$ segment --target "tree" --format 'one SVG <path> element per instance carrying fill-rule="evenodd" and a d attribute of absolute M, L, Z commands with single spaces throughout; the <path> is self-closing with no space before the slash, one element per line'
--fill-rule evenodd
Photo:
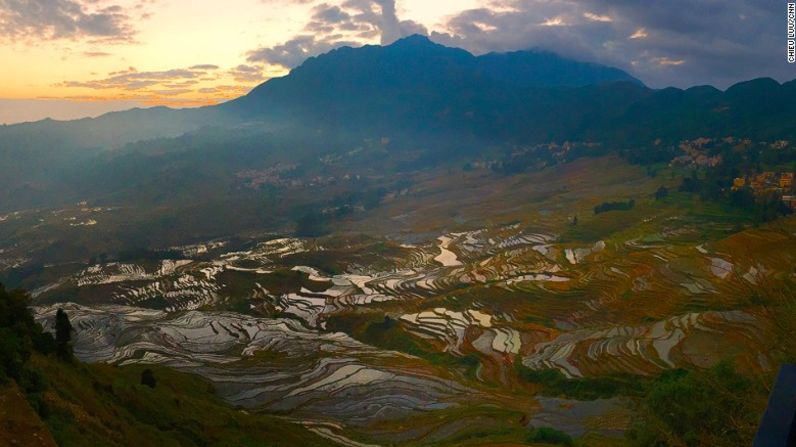
<path fill-rule="evenodd" d="M 540 427 L 538 428 L 533 428 L 527 436 L 527 442 L 570 446 L 574 446 L 574 440 L 566 433 L 550 427 Z"/>
<path fill-rule="evenodd" d="M 655 198 L 656 200 L 660 200 L 668 196 L 669 192 L 668 188 L 664 187 L 666 186 L 661 186 L 655 193 Z"/>
<path fill-rule="evenodd" d="M 40 400 L 40 393 L 44 388 L 44 381 L 38 372 L 28 367 L 28 361 L 35 350 L 46 355 L 54 350 L 54 341 L 51 335 L 42 328 L 34 319 L 27 306 L 29 302 L 29 295 L 21 290 L 6 291 L 0 283 L 0 384 L 10 379 L 15 381 L 26 394 L 33 407 L 37 409 L 41 415 L 46 414 L 46 405 Z"/>
<path fill-rule="evenodd" d="M 151 369 L 145 369 L 141 375 L 140 384 L 144 385 L 154 389 L 156 386 L 157 382 L 153 372 Z"/>
<path fill-rule="evenodd" d="M 325 234 L 328 232 L 326 228 L 325 216 L 321 213 L 316 211 L 310 211 L 301 216 L 296 223 L 296 235 L 300 237 L 317 237 Z"/>
<path fill-rule="evenodd" d="M 72 355 L 71 340 L 72 326 L 67 314 L 62 308 L 59 308 L 56 313 L 55 326 L 56 338 L 55 336 L 56 346 L 56 352 L 61 359 L 66 360 L 71 360 Z"/>

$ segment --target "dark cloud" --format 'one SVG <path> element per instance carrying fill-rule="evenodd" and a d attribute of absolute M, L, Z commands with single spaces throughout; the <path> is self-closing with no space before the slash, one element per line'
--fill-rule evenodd
<path fill-rule="evenodd" d="M 477 53 L 535 48 L 547 49 L 576 59 L 594 61 L 617 66 L 631 72 L 652 86 L 674 85 L 683 87 L 709 83 L 723 88 L 737 81 L 763 76 L 770 76 L 782 81 L 796 77 L 796 67 L 785 62 L 785 5 L 779 2 L 738 0 L 672 0 L 664 2 L 642 2 L 631 0 L 505 0 L 492 2 L 491 7 L 465 11 L 448 20 L 446 32 L 433 33 L 432 38 L 441 43 L 463 47 Z"/>
<path fill-rule="evenodd" d="M 105 6 L 94 0 L 0 0 L 0 37 L 17 40 L 22 39 L 41 39 L 46 40 L 69 39 L 84 39 L 113 42 L 123 42 L 132 40 L 135 32 L 130 17 L 124 9 L 117 5 Z"/>
<path fill-rule="evenodd" d="M 293 68 L 308 58 L 342 46 L 360 46 L 363 42 L 378 39 L 383 44 L 388 44 L 402 37 L 417 33 L 428 33 L 424 26 L 409 20 L 402 21 L 396 16 L 395 0 L 344 0 L 339 4 L 321 3 L 313 7 L 310 19 L 301 33 L 280 44 L 268 47 L 262 47 L 248 53 L 248 59 L 250 63 L 278 65 L 287 68 Z"/>
<path fill-rule="evenodd" d="M 308 57 L 324 53 L 341 46 L 359 46 L 358 42 L 332 39 L 327 40 L 323 39 L 319 39 L 314 35 L 299 35 L 281 44 L 270 47 L 263 47 L 248 53 L 248 61 L 255 63 L 265 63 L 282 66 L 286 68 L 292 68 L 300 64 Z"/>
<path fill-rule="evenodd" d="M 781 81 L 796 78 L 796 66 L 787 64 L 785 58 L 785 6 L 777 2 L 758 0 L 672 0 L 664 2 L 641 2 L 634 0 L 491 0 L 483 7 L 462 12 L 448 19 L 442 30 L 432 33 L 432 39 L 443 44 L 462 47 L 476 53 L 530 49 L 545 49 L 576 59 L 612 65 L 627 70 L 653 87 L 711 84 L 723 88 L 739 81 L 767 75 Z M 396 13 L 395 0 L 341 0 L 336 3 L 315 3 L 309 20 L 301 33 L 280 44 L 256 49 L 248 53 L 248 62 L 255 64 L 272 64 L 290 68 L 297 66 L 307 58 L 344 45 L 356 46 L 365 41 L 379 40 L 383 45 L 413 33 L 427 34 L 426 28 L 415 22 L 401 20 Z"/>

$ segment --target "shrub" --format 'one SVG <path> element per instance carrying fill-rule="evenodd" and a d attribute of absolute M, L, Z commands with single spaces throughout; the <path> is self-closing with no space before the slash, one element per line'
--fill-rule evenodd
<path fill-rule="evenodd" d="M 666 372 L 653 382 L 641 403 L 633 425 L 627 434 L 633 445 L 648 446 L 684 445 L 689 446 L 726 446 L 751 445 L 760 412 L 754 406 L 754 388 L 751 381 L 737 372 L 729 362 L 722 362 L 710 370 L 698 371 L 675 370 Z"/>
<path fill-rule="evenodd" d="M 515 366 L 520 377 L 527 381 L 543 385 L 542 395 L 559 396 L 573 399 L 586 400 L 592 400 L 613 397 L 619 395 L 641 395 L 644 388 L 644 379 L 637 376 L 627 375 L 617 375 L 587 378 L 568 378 L 558 370 L 554 369 L 533 370 L 522 365 L 521 361 L 516 361 Z"/>
<path fill-rule="evenodd" d="M 63 309 L 59 308 L 56 313 L 55 324 L 55 340 L 56 352 L 61 360 L 70 361 L 72 357 L 71 336 L 73 329 L 67 314 Z"/>
<path fill-rule="evenodd" d="M 568 434 L 550 427 L 533 428 L 527 437 L 527 442 L 542 443 L 561 445 L 570 446 L 574 446 L 574 441 Z"/>
<path fill-rule="evenodd" d="M 150 369 L 145 369 L 142 373 L 140 383 L 144 385 L 154 389 L 156 387 L 157 383 L 156 379 L 152 370 Z"/>
<path fill-rule="evenodd" d="M 626 211 L 632 209 L 635 205 L 635 200 L 631 199 L 626 202 L 605 202 L 599 205 L 594 208 L 594 214 L 599 214 L 605 212 L 617 210 L 620 211 Z"/>

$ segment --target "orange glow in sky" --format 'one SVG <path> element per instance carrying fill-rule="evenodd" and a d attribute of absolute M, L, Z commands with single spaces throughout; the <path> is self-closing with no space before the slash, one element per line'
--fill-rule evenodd
<path fill-rule="evenodd" d="M 248 58 L 252 50 L 277 46 L 299 35 L 314 34 L 307 27 L 318 4 L 337 5 L 352 15 L 358 11 L 346 6 L 345 0 L 323 2 L 310 0 L 236 0 L 228 1 L 164 0 L 52 0 L 8 1 L 0 0 L 0 62 L 0 99 L 54 99 L 80 102 L 107 101 L 111 109 L 137 104 L 144 105 L 195 106 L 215 103 L 239 96 L 265 80 L 286 74 L 290 67 L 266 61 L 253 61 Z M 477 6 L 477 0 L 397 0 L 396 13 L 401 20 L 412 20 L 433 31 L 446 16 Z M 342 36 L 339 40 L 361 44 L 381 42 L 379 33 L 357 32 Z M 5 101 L 0 103 L 5 110 L 0 119 L 10 123 L 8 108 L 25 104 L 29 112 L 32 103 L 23 101 Z M 45 6 L 45 11 L 35 12 L 38 5 L 71 4 L 80 12 L 60 10 L 57 6 Z M 72 116 L 58 105 L 60 101 L 49 101 L 49 105 L 67 117 Z M 84 115 L 98 114 L 101 108 L 86 111 Z M 48 27 L 50 23 L 62 23 L 64 18 L 68 24 Z M 373 12 L 379 13 L 377 2 Z"/>

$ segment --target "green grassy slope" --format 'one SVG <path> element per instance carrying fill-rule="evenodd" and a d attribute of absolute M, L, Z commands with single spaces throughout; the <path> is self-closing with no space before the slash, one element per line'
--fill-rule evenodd
<path fill-rule="evenodd" d="M 137 445 L 182 446 L 259 446 L 330 445 L 328 441 L 313 434 L 300 425 L 269 415 L 253 414 L 230 407 L 215 395 L 212 386 L 198 377 L 178 372 L 168 368 L 151 367 L 157 382 L 156 388 L 151 388 L 140 383 L 141 373 L 146 367 L 136 365 L 120 367 L 102 364 L 63 363 L 49 356 L 35 355 L 30 359 L 30 367 L 46 377 L 47 387 L 42 396 L 46 407 L 43 419 L 59 446 L 118 446 Z"/>

